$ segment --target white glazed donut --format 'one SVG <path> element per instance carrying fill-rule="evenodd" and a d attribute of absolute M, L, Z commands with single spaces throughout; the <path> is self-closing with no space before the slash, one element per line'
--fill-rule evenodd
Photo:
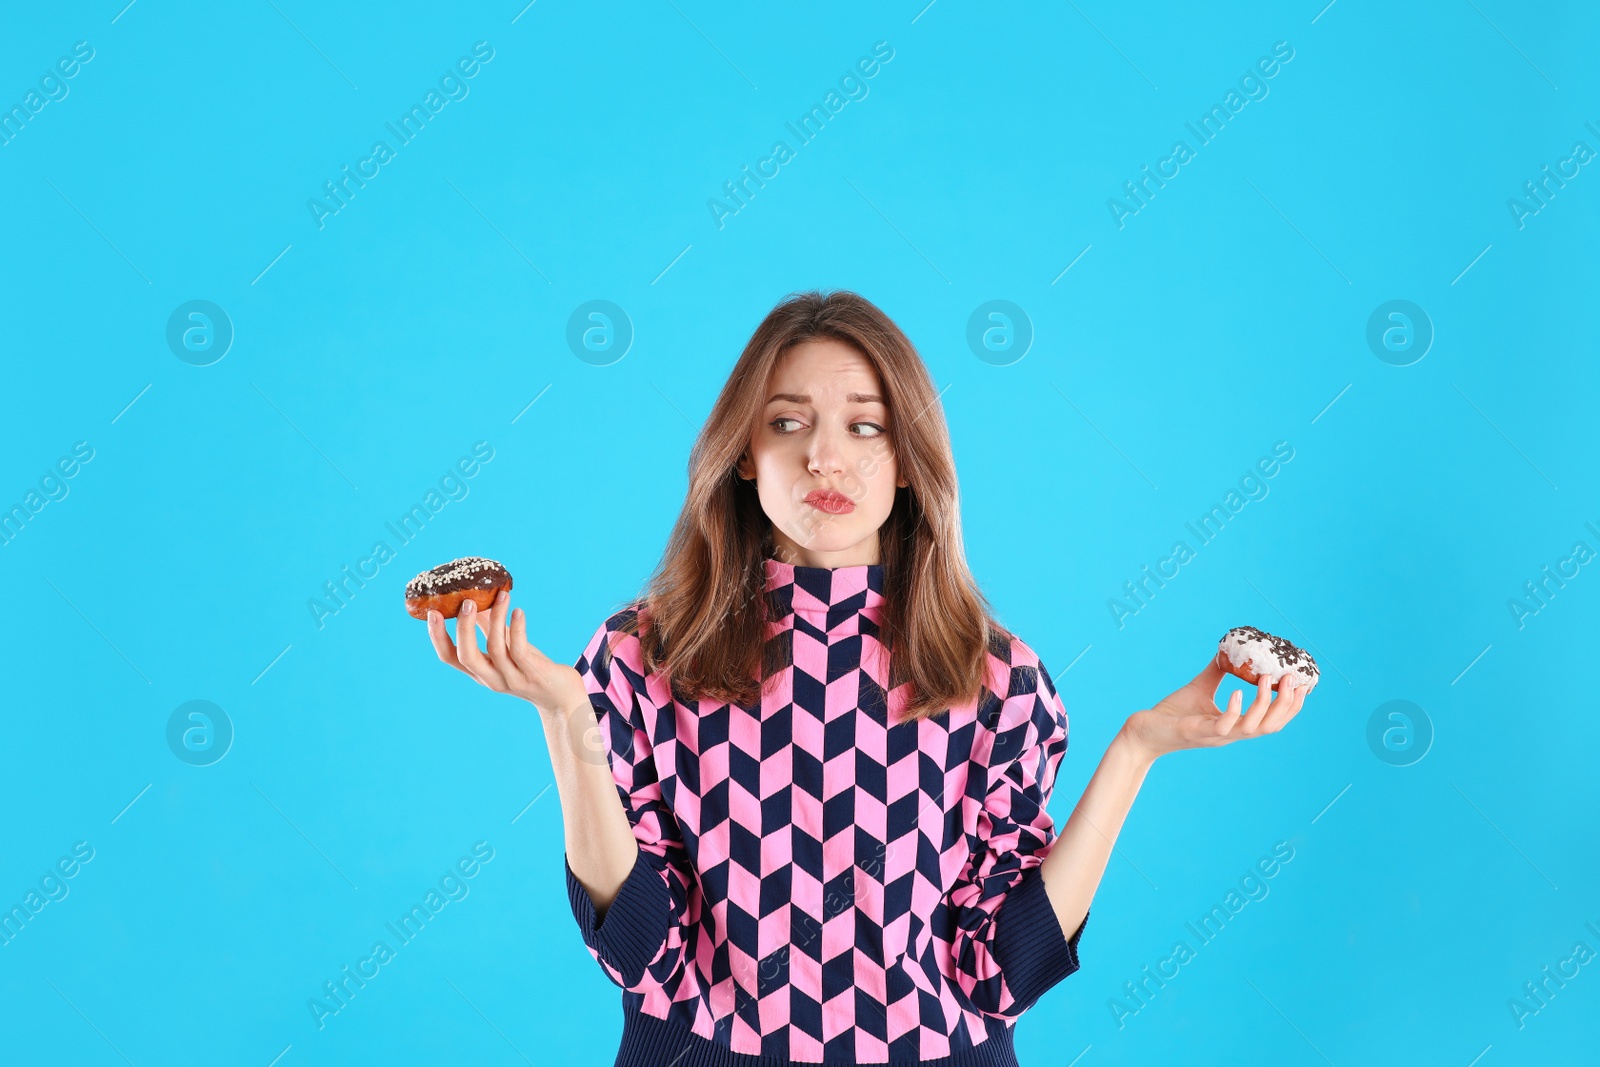
<path fill-rule="evenodd" d="M 1294 684 L 1308 690 L 1318 682 L 1319 671 L 1311 655 L 1286 640 L 1250 626 L 1239 626 L 1228 631 L 1219 642 L 1216 662 L 1219 667 L 1254 685 L 1265 675 L 1274 690 L 1282 684 Z"/>

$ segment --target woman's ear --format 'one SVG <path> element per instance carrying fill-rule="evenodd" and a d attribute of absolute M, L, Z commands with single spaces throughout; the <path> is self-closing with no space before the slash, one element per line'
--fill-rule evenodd
<path fill-rule="evenodd" d="M 735 469 L 738 477 L 747 480 L 754 480 L 754 475 L 749 458 L 748 452 L 741 454 L 736 463 Z"/>

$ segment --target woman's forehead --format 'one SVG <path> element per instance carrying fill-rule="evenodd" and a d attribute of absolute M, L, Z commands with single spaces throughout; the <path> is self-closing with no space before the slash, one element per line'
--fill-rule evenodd
<path fill-rule="evenodd" d="M 853 346 L 829 339 L 819 339 L 798 344 L 785 351 L 773 369 L 768 392 L 812 396 L 812 402 L 821 402 L 826 399 L 848 402 L 848 394 L 884 397 L 881 380 L 871 360 Z"/>

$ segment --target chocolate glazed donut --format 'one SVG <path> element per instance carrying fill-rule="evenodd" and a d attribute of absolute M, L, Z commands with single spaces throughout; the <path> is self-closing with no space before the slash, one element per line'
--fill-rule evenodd
<path fill-rule="evenodd" d="M 419 574 L 408 583 L 405 589 L 405 602 L 408 613 L 415 618 L 427 620 L 429 610 L 437 610 L 447 619 L 457 616 L 464 601 L 471 599 L 479 610 L 489 610 L 500 591 L 512 589 L 512 576 L 498 561 L 480 557 L 462 557 Z"/>

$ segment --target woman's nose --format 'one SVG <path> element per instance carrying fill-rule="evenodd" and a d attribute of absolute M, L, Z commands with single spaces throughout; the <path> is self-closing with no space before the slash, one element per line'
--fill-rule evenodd
<path fill-rule="evenodd" d="M 808 455 L 808 468 L 812 473 L 822 475 L 832 475 L 841 472 L 844 468 L 843 451 L 834 431 L 820 430 L 812 439 L 812 446 Z"/>

